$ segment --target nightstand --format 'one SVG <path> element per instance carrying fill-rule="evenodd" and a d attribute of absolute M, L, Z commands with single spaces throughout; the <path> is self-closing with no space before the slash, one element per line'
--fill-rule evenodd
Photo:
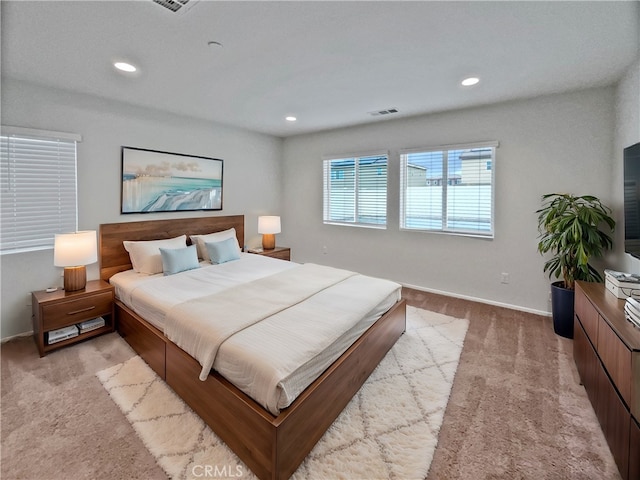
<path fill-rule="evenodd" d="M 283 260 L 290 261 L 290 247 L 281 247 L 277 246 L 271 250 L 264 250 L 260 252 L 249 252 L 257 254 L 274 258 L 282 259 Z"/>
<path fill-rule="evenodd" d="M 69 292 L 60 289 L 53 292 L 39 291 L 32 292 L 32 302 L 34 338 L 41 358 L 50 351 L 105 333 L 114 331 L 114 287 L 108 283 L 101 280 L 87 281 L 85 289 Z M 82 333 L 75 337 L 49 344 L 48 340 L 49 332 L 97 318 L 102 317 L 105 321 L 105 325 Z"/>

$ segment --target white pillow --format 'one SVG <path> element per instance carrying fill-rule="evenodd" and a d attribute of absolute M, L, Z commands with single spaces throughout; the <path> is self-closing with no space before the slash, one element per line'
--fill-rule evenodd
<path fill-rule="evenodd" d="M 198 257 L 207 261 L 211 261 L 208 251 L 204 243 L 210 243 L 219 242 L 231 238 L 235 239 L 237 248 L 239 253 L 241 252 L 241 248 L 238 243 L 235 228 L 204 235 L 190 235 L 191 242 L 197 246 L 198 253 Z"/>
<path fill-rule="evenodd" d="M 163 266 L 160 248 L 181 248 L 186 247 L 186 235 L 182 235 L 171 239 L 146 241 L 123 241 L 124 247 L 129 254 L 133 268 L 137 273 L 154 274 L 163 272 Z"/>

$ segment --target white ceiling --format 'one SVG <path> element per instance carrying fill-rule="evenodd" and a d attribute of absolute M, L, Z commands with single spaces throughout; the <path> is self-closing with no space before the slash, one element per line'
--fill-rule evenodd
<path fill-rule="evenodd" d="M 182 15 L 174 14 L 149 0 L 129 1 L 1 1 L 2 26 L 2 77 L 23 80 L 228 124 L 283 137 L 301 133 L 467 107 L 570 90 L 614 84 L 639 55 L 640 3 L 636 1 L 612 2 L 520 2 L 286 1 L 200 1 Z M 119 58 L 135 63 L 141 71 L 133 76 L 115 72 L 111 63 Z M 482 79 L 476 87 L 461 88 L 459 81 L 472 74 Z M 397 107 L 394 116 L 373 117 L 367 112 Z M 296 123 L 285 122 L 286 114 L 299 117 Z M 208 46 L 209 41 L 221 42 L 223 47 Z"/>

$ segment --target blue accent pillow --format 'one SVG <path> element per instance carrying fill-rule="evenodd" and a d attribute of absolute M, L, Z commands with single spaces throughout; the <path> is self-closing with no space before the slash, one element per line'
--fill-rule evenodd
<path fill-rule="evenodd" d="M 184 271 L 199 268 L 197 249 L 195 245 L 192 245 L 187 247 L 171 249 L 169 248 L 159 248 L 162 259 L 163 269 L 164 275 L 172 275 Z"/>
<path fill-rule="evenodd" d="M 205 246 L 209 254 L 212 264 L 218 264 L 225 263 L 229 261 L 241 259 L 238 250 L 238 244 L 235 237 L 217 242 L 205 242 Z"/>

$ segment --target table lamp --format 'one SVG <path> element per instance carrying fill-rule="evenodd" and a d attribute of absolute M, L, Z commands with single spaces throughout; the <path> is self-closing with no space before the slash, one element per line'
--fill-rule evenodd
<path fill-rule="evenodd" d="M 64 267 L 64 287 L 65 291 L 73 291 L 85 289 L 86 283 L 86 265 L 97 262 L 97 242 L 96 231 L 79 231 L 79 232 L 60 234 L 55 234 L 54 251 L 54 265 L 60 267 Z"/>
<path fill-rule="evenodd" d="M 262 246 L 264 250 L 273 250 L 275 247 L 275 234 L 280 233 L 281 231 L 281 222 L 279 216 L 258 216 L 258 233 L 262 234 Z"/>

